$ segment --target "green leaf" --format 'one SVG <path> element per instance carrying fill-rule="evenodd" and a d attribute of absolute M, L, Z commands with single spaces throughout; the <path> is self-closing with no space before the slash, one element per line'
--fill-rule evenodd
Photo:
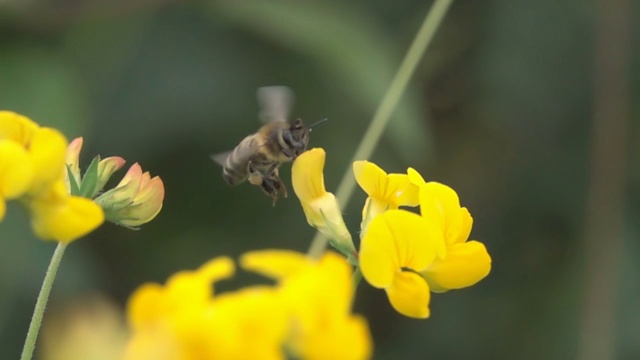
<path fill-rule="evenodd" d="M 96 156 L 92 161 L 85 173 L 83 177 L 80 188 L 80 196 L 92 199 L 97 193 L 99 191 L 98 186 L 98 165 L 100 160 L 100 156 Z"/>
<path fill-rule="evenodd" d="M 67 172 L 67 176 L 69 180 L 70 187 L 70 191 L 71 195 L 80 195 L 80 188 L 78 183 L 77 182 L 69 164 L 67 164 L 66 167 Z"/>

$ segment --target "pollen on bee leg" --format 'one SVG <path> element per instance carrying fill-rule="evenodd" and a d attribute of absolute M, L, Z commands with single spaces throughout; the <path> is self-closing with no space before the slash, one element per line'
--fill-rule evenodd
<path fill-rule="evenodd" d="M 249 175 L 248 180 L 252 185 L 256 185 L 257 186 L 262 185 L 263 181 L 263 176 L 260 174 L 256 172 Z"/>

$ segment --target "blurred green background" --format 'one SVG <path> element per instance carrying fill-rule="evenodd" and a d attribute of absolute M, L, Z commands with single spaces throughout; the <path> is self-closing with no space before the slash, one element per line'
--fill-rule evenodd
<path fill-rule="evenodd" d="M 327 149 L 326 186 L 334 192 L 377 106 L 432 2 L 428 1 L 260 1 L 80 0 L 76 1 L 4 0 L 0 2 L 0 108 L 23 113 L 41 124 L 61 128 L 70 139 L 82 135 L 85 139 L 82 160 L 86 166 L 93 155 L 118 155 L 163 178 L 166 189 L 164 207 L 157 219 L 136 232 L 108 224 L 69 247 L 62 263 L 45 318 L 77 300 L 99 292 L 123 308 L 130 293 L 145 281 L 161 282 L 178 270 L 195 268 L 207 260 L 223 254 L 235 256 L 252 249 L 279 248 L 306 250 L 313 235 L 294 196 L 280 201 L 274 209 L 258 189 L 246 185 L 229 189 L 208 154 L 227 150 L 258 127 L 255 88 L 267 85 L 287 85 L 297 93 L 294 115 L 310 122 L 326 117 L 330 120 L 312 133 L 311 145 Z M 600 313 L 600 306 L 584 307 L 590 290 L 603 300 L 602 315 L 614 324 L 602 328 L 602 338 L 613 347 L 616 359 L 640 359 L 640 256 L 638 215 L 640 194 L 638 101 L 640 92 L 639 21 L 627 30 L 625 79 L 629 82 L 629 96 L 619 104 L 629 109 L 624 133 L 604 138 L 606 164 L 619 165 L 623 178 L 612 188 L 595 188 L 597 193 L 612 193 L 622 199 L 613 210 L 588 200 L 593 177 L 615 175 L 594 170 L 594 113 L 597 58 L 617 58 L 596 47 L 598 7 L 589 1 L 461 0 L 453 4 L 394 115 L 372 159 L 388 172 L 402 172 L 412 165 L 428 179 L 443 182 L 455 188 L 475 219 L 472 237 L 485 243 L 494 260 L 491 274 L 477 286 L 432 297 L 430 320 L 406 319 L 392 310 L 383 291 L 361 284 L 354 309 L 368 318 L 375 343 L 375 359 L 577 359 L 586 313 Z M 3 359 L 18 359 L 40 284 L 55 245 L 34 239 L 22 208 L 12 204 L 0 228 L 0 353 Z M 355 236 L 365 195 L 358 189 L 344 215 Z M 223 292 L 260 279 L 241 272 L 235 280 L 220 285 Z M 594 218 L 603 220 L 592 255 L 588 256 Z M 606 151 L 606 144 L 625 144 L 623 157 Z M 589 208 L 599 209 L 621 221 L 589 216 Z M 605 274 L 605 287 L 592 284 L 589 274 Z M 284 182 L 290 185 L 290 166 L 282 168 Z M 640 6 L 628 16 L 638 19 Z"/>

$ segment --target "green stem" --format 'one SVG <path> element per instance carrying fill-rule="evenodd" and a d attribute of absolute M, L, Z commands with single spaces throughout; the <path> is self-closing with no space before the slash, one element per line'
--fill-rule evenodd
<path fill-rule="evenodd" d="M 354 288 L 354 293 L 355 293 L 359 284 L 362 279 L 362 274 L 359 266 L 356 266 L 352 275 L 353 284 Z"/>
<path fill-rule="evenodd" d="M 32 318 L 24 345 L 20 360 L 29 360 L 32 358 L 38 334 L 42 321 L 44 312 L 46 307 L 50 292 L 54 282 L 58 268 L 67 245 L 59 242 L 55 250 L 48 268 L 39 294 L 37 300 Z"/>
<path fill-rule="evenodd" d="M 352 162 L 358 160 L 365 160 L 370 157 L 390 119 L 392 113 L 397 105 L 426 50 L 453 0 L 436 0 L 424 20 L 405 56 L 397 72 L 381 102 L 353 157 Z M 349 168 L 345 173 L 337 189 L 336 197 L 343 210 L 348 203 L 355 187 L 355 180 Z M 309 252 L 310 257 L 318 258 L 325 250 L 328 240 L 325 236 L 318 232 L 313 239 Z"/>

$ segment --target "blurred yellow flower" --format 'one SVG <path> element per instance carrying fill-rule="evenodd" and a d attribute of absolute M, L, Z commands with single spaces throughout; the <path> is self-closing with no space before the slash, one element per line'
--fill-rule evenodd
<path fill-rule="evenodd" d="M 0 111 L 0 220 L 4 217 L 6 199 L 19 199 L 30 210 L 32 226 L 37 236 L 47 240 L 54 240 L 67 243 L 92 231 L 104 221 L 104 214 L 96 204 L 86 199 L 69 195 L 64 187 L 67 140 L 60 132 L 54 129 L 40 126 L 26 117 L 9 111 Z"/>
<path fill-rule="evenodd" d="M 421 216 L 404 210 L 395 209 L 386 211 L 373 219 L 369 224 L 363 236 L 359 253 L 360 265 L 363 276 L 372 286 L 384 289 L 394 309 L 406 316 L 417 318 L 427 318 L 430 314 L 429 307 L 430 295 L 429 286 L 425 280 L 419 273 L 424 270 L 438 257 L 444 256 L 445 250 L 444 238 L 439 228 L 433 223 Z"/>
<path fill-rule="evenodd" d="M 201 332 L 203 346 L 208 350 L 209 355 L 206 359 L 261 360 L 285 360 L 286 356 L 282 345 L 286 337 L 289 321 L 287 310 L 274 288 L 265 286 L 251 286 L 232 292 L 224 293 L 216 297 L 205 314 L 204 321 L 200 329 L 190 329 Z M 201 357 L 192 357 L 197 360 Z"/>
<path fill-rule="evenodd" d="M 402 206 L 418 206 L 418 191 L 415 186 L 411 186 L 407 174 L 388 174 L 375 164 L 367 161 L 355 161 L 353 164 L 354 175 L 357 182 L 363 190 L 367 193 L 368 197 L 363 208 L 362 217 L 361 230 L 364 232 L 368 223 L 376 216 L 389 209 L 396 209 Z"/>
<path fill-rule="evenodd" d="M 165 286 L 158 284 L 151 283 L 140 286 L 129 299 L 127 310 L 128 322 L 131 328 L 133 335 L 127 346 L 125 359 L 197 359 L 214 358 L 206 356 L 206 352 L 197 357 L 198 348 L 189 347 L 195 336 L 205 336 L 192 332 L 198 330 L 193 326 L 203 319 L 204 312 L 213 298 L 213 283 L 227 278 L 233 275 L 235 269 L 232 259 L 225 257 L 219 257 L 208 262 L 195 271 L 184 271 L 174 274 L 167 282 Z"/>
<path fill-rule="evenodd" d="M 328 237 L 334 247 L 347 256 L 354 255 L 355 249 L 351 236 L 344 222 L 339 205 L 334 195 L 325 190 L 323 172 L 326 154 L 322 148 L 315 148 L 305 152 L 297 157 L 292 166 L 292 183 L 294 191 L 300 201 L 309 224 L 317 229 Z"/>
<path fill-rule="evenodd" d="M 421 272 L 430 285 L 433 292 L 442 292 L 453 289 L 459 289 L 473 285 L 481 280 L 489 274 L 491 267 L 491 259 L 483 243 L 473 240 L 467 242 L 472 228 L 473 220 L 468 210 L 460 205 L 458 196 L 454 190 L 447 186 L 436 182 L 428 182 L 420 186 L 420 207 L 422 216 L 435 222 L 440 228 L 443 234 L 447 250 L 445 256 L 436 260 L 428 267 Z"/>
<path fill-rule="evenodd" d="M 35 197 L 42 191 L 46 191 L 49 186 L 63 175 L 65 154 L 67 143 L 66 138 L 57 130 L 39 126 L 31 120 L 21 115 L 7 111 L 0 111 L 0 143 L 3 143 L 3 163 L 1 167 L 5 173 L 4 177 L 7 182 L 2 187 L 15 187 L 14 181 L 20 181 L 21 195 L 26 192 Z M 18 157 L 22 164 L 19 169 L 14 167 L 17 160 L 12 157 Z M 21 176 L 12 173 L 17 170 Z M 25 176 L 28 172 L 31 175 Z M 32 168 L 27 171 L 27 167 Z M 21 148 L 20 152 L 17 147 Z"/>
<path fill-rule="evenodd" d="M 223 256 L 209 262 L 196 271 L 179 273 L 171 277 L 165 286 L 154 284 L 143 285 L 132 296 L 129 302 L 128 311 L 129 322 L 132 326 L 133 336 L 127 346 L 125 359 L 192 359 L 285 360 L 282 345 L 288 325 L 285 308 L 273 289 L 265 286 L 256 286 L 214 296 L 211 283 L 230 277 L 235 272 L 232 260 Z"/>
<path fill-rule="evenodd" d="M 289 312 L 290 326 L 286 345 L 294 358 L 307 359 L 332 359 L 353 360 L 370 358 L 372 350 L 372 343 L 367 323 L 363 317 L 351 314 L 354 286 L 351 276 L 351 268 L 343 257 L 329 251 L 318 261 L 312 261 L 304 255 L 293 251 L 266 250 L 246 253 L 241 259 L 242 267 L 273 278 L 278 281 L 279 297 Z"/>
<path fill-rule="evenodd" d="M 82 297 L 65 303 L 61 311 L 58 306 L 54 305 L 47 311 L 47 320 L 43 325 L 41 340 L 38 349 L 39 354 L 38 359 L 47 360 L 121 360 L 128 336 L 123 312 L 112 302 L 103 296 L 96 295 Z"/>
<path fill-rule="evenodd" d="M 27 190 L 31 182 L 33 175 L 33 169 L 28 154 L 24 148 L 17 143 L 11 141 L 0 139 L 0 221 L 4 218 L 6 206 L 5 201 L 17 198 L 23 195 Z"/>
<path fill-rule="evenodd" d="M 105 211 L 107 220 L 119 225 L 131 228 L 136 228 L 154 219 L 161 210 L 163 203 L 165 191 L 163 182 L 159 176 L 151 178 L 149 172 L 143 172 L 139 164 L 135 163 L 128 171 L 118 185 L 114 188 L 97 197 L 96 201 Z M 116 167 L 120 164 L 116 158 L 113 162 L 112 167 Z"/>

